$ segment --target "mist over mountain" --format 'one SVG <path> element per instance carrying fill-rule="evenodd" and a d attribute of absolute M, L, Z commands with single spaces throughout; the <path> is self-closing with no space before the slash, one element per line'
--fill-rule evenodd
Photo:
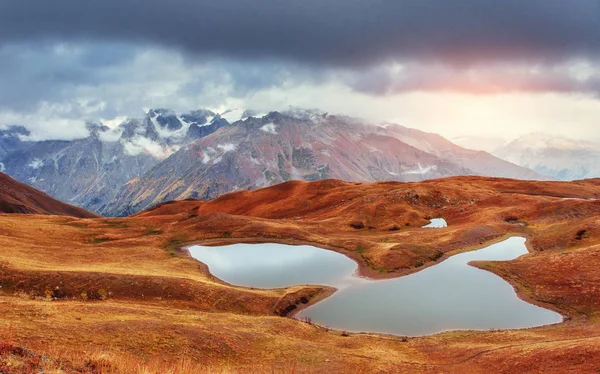
<path fill-rule="evenodd" d="M 509 143 L 510 140 L 502 137 L 484 136 L 472 136 L 460 136 L 451 138 L 451 141 L 456 144 L 465 148 L 484 151 L 491 153 L 497 149 L 504 146 Z"/>
<path fill-rule="evenodd" d="M 177 116 L 167 109 L 150 110 L 145 118 L 127 120 L 113 130 L 101 124 L 88 124 L 89 137 L 69 141 L 63 140 L 31 141 L 23 140 L 27 134 L 25 128 L 12 128 L 1 134 L 0 145 L 5 152 L 0 154 L 0 169 L 18 180 L 41 190 L 60 200 L 84 207 L 92 211 L 101 212 L 105 205 L 116 196 L 123 184 L 134 178 L 139 177 L 184 145 L 215 130 L 227 123 L 211 111 L 195 111 Z"/>
<path fill-rule="evenodd" d="M 69 141 L 63 140 L 27 141 L 27 128 L 14 127 L 0 133 L 0 168 L 18 180 L 43 191 L 56 198 L 108 216 L 131 214 L 167 200 L 191 198 L 211 199 L 231 191 L 260 188 L 292 179 L 308 181 L 331 178 L 361 182 L 388 181 L 415 181 L 460 175 L 480 175 L 527 179 L 548 179 L 532 171 L 499 159 L 486 152 L 465 149 L 438 135 L 387 123 L 378 125 L 354 118 L 298 109 L 260 115 L 248 110 L 232 110 L 220 114 L 202 109 L 179 114 L 169 109 L 151 109 L 144 118 L 127 120 L 112 129 L 100 123 L 87 123 L 88 137 Z"/>
<path fill-rule="evenodd" d="M 492 151 L 495 156 L 533 170 L 541 174 L 561 180 L 576 180 L 600 177 L 600 144 L 592 142 L 577 140 L 541 133 L 532 133 L 514 140 Z"/>
<path fill-rule="evenodd" d="M 6 157 L 10 153 L 19 149 L 23 146 L 24 141 L 21 138 L 29 135 L 29 131 L 25 128 L 21 126 L 12 126 L 4 130 L 0 130 L 0 158 Z M 0 166 L 0 172 L 4 170 L 4 166 Z"/>

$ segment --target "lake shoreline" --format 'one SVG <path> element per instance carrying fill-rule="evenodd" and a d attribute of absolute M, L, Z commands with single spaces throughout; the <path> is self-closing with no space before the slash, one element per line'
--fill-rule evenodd
<path fill-rule="evenodd" d="M 511 237 L 521 237 L 526 239 L 525 246 L 529 253 L 522 256 L 535 253 L 530 244 L 530 234 L 522 232 L 510 232 L 488 241 L 476 244 L 446 253 L 436 262 L 428 263 L 419 268 L 396 271 L 381 272 L 371 267 L 360 254 L 354 251 L 349 251 L 343 248 L 329 245 L 320 242 L 291 238 L 269 238 L 257 237 L 235 238 L 217 238 L 193 242 L 180 248 L 184 252 L 191 257 L 187 248 L 194 245 L 207 246 L 219 246 L 237 244 L 258 244 L 271 243 L 300 246 L 305 245 L 310 245 L 342 254 L 354 261 L 358 266 L 356 276 L 372 280 L 383 280 L 399 278 L 413 274 L 440 263 L 454 255 L 478 250 L 503 241 Z M 469 265 L 495 274 L 511 285 L 515 291 L 518 298 L 526 302 L 561 314 L 563 319 L 562 324 L 586 318 L 574 310 L 568 310 L 555 304 L 545 302 L 529 295 L 527 288 L 516 282 L 510 275 L 495 268 L 486 268 L 482 265 L 490 263 L 490 261 L 476 261 Z M 199 261 L 205 269 L 206 274 L 225 285 L 244 288 L 253 288 L 229 284 L 213 275 L 205 264 Z M 335 290 L 316 301 L 293 312 L 289 317 L 294 317 L 297 313 L 334 294 Z"/>
<path fill-rule="evenodd" d="M 221 246 L 237 244 L 267 244 L 271 243 L 297 246 L 308 245 L 335 252 L 342 254 L 354 261 L 357 265 L 356 276 L 363 278 L 374 280 L 380 280 L 393 279 L 417 273 L 429 267 L 434 266 L 457 254 L 478 250 L 503 241 L 511 237 L 522 237 L 528 240 L 528 235 L 521 233 L 507 233 L 494 239 L 481 243 L 465 247 L 461 249 L 447 252 L 436 261 L 428 262 L 422 266 L 408 269 L 396 270 L 392 270 L 383 272 L 370 266 L 368 262 L 356 251 L 351 251 L 341 247 L 334 246 L 320 242 L 293 238 L 273 238 L 255 237 L 233 238 L 218 238 L 196 241 L 184 245 L 180 250 L 186 253 L 190 256 L 188 248 L 195 245 L 202 246 Z M 526 244 L 529 253 L 532 252 L 531 248 Z M 433 230 L 430 227 L 426 230 Z"/>
<path fill-rule="evenodd" d="M 470 317 L 469 317 L 469 313 L 465 314 L 467 321 L 470 321 L 470 318 L 473 318 L 474 324 L 467 322 L 466 326 L 471 325 L 475 327 L 465 327 L 465 321 L 459 322 L 456 328 L 450 326 L 447 330 L 431 331 L 427 331 L 438 323 L 435 323 L 428 327 L 423 327 L 421 328 L 414 326 L 407 329 L 406 328 L 396 324 L 397 325 L 392 324 L 390 329 L 381 326 L 377 327 L 377 322 L 372 326 L 373 330 L 369 330 L 370 321 L 365 325 L 364 323 L 360 323 L 354 327 L 348 327 L 354 322 L 348 322 L 352 320 L 351 317 L 349 321 L 346 316 L 346 322 L 342 322 L 341 327 L 340 325 L 336 326 L 334 321 L 330 319 L 335 315 L 339 316 L 340 310 L 338 310 L 342 304 L 340 304 L 340 300 L 344 300 L 344 298 L 340 299 L 336 297 L 336 302 L 333 304 L 327 304 L 324 310 L 323 307 L 318 308 L 317 311 L 321 311 L 321 317 L 315 317 L 314 310 L 312 315 L 301 315 L 298 319 L 303 320 L 305 318 L 314 322 L 318 325 L 325 326 L 329 326 L 335 330 L 354 331 L 357 333 L 389 334 L 397 336 L 427 336 L 440 334 L 449 331 L 459 330 L 464 331 L 466 330 L 481 331 L 497 329 L 502 330 L 515 330 L 527 328 L 531 328 L 545 326 L 555 324 L 562 323 L 568 320 L 568 318 L 565 318 L 564 313 L 556 313 L 555 308 L 549 307 L 541 303 L 535 302 L 530 302 L 533 300 L 525 299 L 523 296 L 522 292 L 514 283 L 509 281 L 508 277 L 503 277 L 501 273 L 497 272 L 491 271 L 487 268 L 483 267 L 482 263 L 483 264 L 492 263 L 497 261 L 502 262 L 515 260 L 521 257 L 530 253 L 530 249 L 525 244 L 527 239 L 522 235 L 506 235 L 506 238 L 500 238 L 492 242 L 494 243 L 489 243 L 482 244 L 481 250 L 492 247 L 493 245 L 506 240 L 514 238 L 519 238 L 524 239 L 521 241 L 508 243 L 509 247 L 505 247 L 505 249 L 498 248 L 494 252 L 490 252 L 490 256 L 493 256 L 486 259 L 482 258 L 480 261 L 477 257 L 477 255 L 473 256 L 469 256 L 461 261 L 468 261 L 463 263 L 458 260 L 461 267 L 466 266 L 479 270 L 488 270 L 486 273 L 493 274 L 502 284 L 509 285 L 511 290 L 510 294 L 507 294 L 506 288 L 499 290 L 502 290 L 495 299 L 497 299 L 492 302 L 492 299 L 489 300 L 491 303 L 486 303 L 485 301 L 478 301 L 482 306 L 483 310 L 478 308 L 474 310 L 479 310 L 483 311 L 491 307 L 489 305 L 496 305 L 493 303 L 500 302 L 507 302 L 501 300 L 509 300 L 513 299 L 529 305 L 538 307 L 544 310 L 545 312 L 536 312 L 531 310 L 525 309 L 519 311 L 518 307 L 519 308 L 523 308 L 517 304 L 512 304 L 512 300 L 508 305 L 512 305 L 511 308 L 518 308 L 516 309 L 510 309 L 513 311 L 511 313 L 516 316 L 521 315 L 521 317 L 519 317 L 512 322 L 512 317 L 504 317 L 498 319 L 498 315 L 487 322 L 486 323 L 487 319 L 480 319 L 481 315 L 474 314 Z M 282 240 L 277 241 L 273 240 L 262 240 L 257 240 L 253 238 L 246 238 L 243 240 L 239 240 L 231 238 L 227 238 L 230 240 L 213 240 L 201 244 L 205 247 L 204 252 L 198 252 L 198 256 L 194 256 L 198 261 L 202 262 L 203 260 L 210 264 L 212 263 L 213 264 L 223 264 L 223 259 L 226 259 L 228 255 L 233 257 L 229 257 L 237 260 L 232 263 L 225 262 L 226 266 L 221 268 L 220 276 L 222 276 L 232 283 L 228 283 L 222 279 L 219 278 L 213 274 L 210 275 L 222 281 L 227 284 L 236 287 L 248 288 L 247 284 L 260 284 L 262 281 L 261 289 L 273 289 L 295 287 L 308 287 L 308 285 L 313 285 L 326 284 L 327 286 L 321 289 L 322 291 L 317 294 L 313 294 L 314 296 L 313 298 L 312 294 L 310 300 L 306 300 L 306 298 L 300 302 L 296 302 L 294 306 L 288 311 L 284 314 L 281 315 L 293 318 L 298 317 L 298 314 L 304 310 L 326 299 L 335 294 L 337 290 L 335 287 L 343 286 L 344 290 L 347 287 L 351 287 L 349 290 L 353 296 L 349 296 L 358 300 L 365 297 L 360 297 L 360 291 L 356 294 L 356 288 L 354 283 L 347 284 L 343 279 L 350 274 L 352 274 L 352 277 L 357 277 L 357 273 L 356 269 L 353 273 L 346 274 L 342 273 L 342 277 L 336 280 L 332 283 L 320 283 L 319 278 L 318 277 L 316 282 L 314 278 L 311 279 L 311 275 L 308 275 L 308 279 L 304 278 L 300 278 L 303 279 L 295 284 L 297 275 L 292 275 L 291 281 L 289 277 L 278 278 L 271 278 L 269 281 L 269 277 L 266 278 L 262 277 L 261 280 L 255 279 L 255 274 L 259 274 L 262 271 L 268 271 L 268 266 L 276 266 L 275 270 L 276 269 L 284 269 L 284 271 L 293 271 L 289 274 L 297 274 L 297 269 L 291 268 L 287 270 L 286 266 L 289 266 L 290 258 L 292 259 L 292 263 L 298 261 L 294 256 L 290 257 L 289 254 L 283 253 L 281 254 L 286 256 L 280 258 L 276 253 L 270 252 L 265 252 L 270 256 L 265 258 L 277 258 L 276 262 L 277 261 L 282 261 L 282 268 L 277 268 L 281 265 L 267 265 L 267 268 L 256 268 L 256 266 L 265 266 L 262 261 L 258 261 L 261 265 L 254 264 L 254 268 L 252 262 L 245 264 L 242 259 L 242 263 L 240 263 L 240 259 L 243 253 L 253 253 L 250 249 L 244 248 L 239 247 L 231 252 L 225 252 L 225 255 L 218 255 L 218 251 L 214 251 L 208 250 L 206 253 L 206 248 L 213 247 L 221 245 L 228 245 L 239 244 L 243 245 L 252 244 L 261 244 L 259 243 L 269 244 L 297 245 L 299 244 L 290 244 L 286 243 L 282 243 L 281 244 Z M 412 282 L 407 279 L 408 283 L 404 282 L 400 283 L 397 282 L 393 283 L 394 287 L 400 287 L 396 289 L 400 292 L 398 295 L 405 295 L 409 296 L 408 300 L 414 299 L 414 297 L 411 297 L 411 291 L 406 290 L 417 290 L 422 286 L 418 283 L 414 284 L 414 279 Z M 399 310 L 398 317 L 402 320 L 407 320 L 407 318 L 416 318 L 410 316 L 418 316 L 418 309 L 411 308 L 405 309 L 403 308 Z M 393 310 L 399 306 L 396 302 L 376 301 L 378 299 L 371 300 L 372 304 L 370 305 L 381 305 L 382 310 Z M 442 274 L 447 274 L 444 276 L 451 276 L 450 280 L 454 278 L 453 274 L 448 272 L 449 268 L 452 272 L 456 271 L 454 267 L 457 262 L 455 260 L 452 265 L 445 266 L 441 268 L 435 272 L 438 277 Z M 241 273 L 230 269 L 236 269 L 236 266 L 243 268 L 256 269 L 254 270 L 250 270 L 248 273 L 250 277 L 243 278 L 233 281 L 232 280 Z M 427 290 L 427 295 L 430 297 L 416 296 L 419 298 L 428 305 L 427 303 L 431 304 L 433 301 L 434 305 L 438 297 L 435 294 L 435 292 L 430 294 Z M 418 277 L 420 283 L 425 287 L 431 286 L 432 285 L 431 281 L 426 279 L 432 279 L 427 275 Z M 375 288 L 368 290 L 368 292 L 374 292 L 371 294 L 377 294 L 381 292 L 377 290 L 382 290 L 381 286 L 383 285 L 383 290 L 387 289 L 386 288 L 385 284 L 379 284 L 379 286 Z M 391 279 L 390 278 L 382 279 L 375 279 L 371 278 L 368 280 L 375 282 L 380 281 L 399 280 L 403 277 L 395 277 Z M 490 291 L 495 289 L 499 285 L 492 283 L 484 287 L 491 287 L 489 288 L 485 288 L 495 295 L 498 290 L 494 292 Z M 445 291 L 442 286 L 442 288 L 438 290 L 438 287 L 436 287 L 437 292 L 443 292 L 444 295 L 449 294 L 455 294 L 451 289 Z M 466 284 L 463 282 L 467 281 L 467 285 L 472 280 L 468 280 L 467 275 L 457 278 L 461 279 L 459 284 Z M 346 259 L 352 260 L 355 265 L 358 263 L 352 258 L 345 256 L 345 253 L 340 253 L 340 251 L 330 250 L 337 253 L 340 255 L 344 255 Z M 368 306 L 365 308 L 363 305 L 362 309 L 366 309 L 362 312 L 368 315 L 372 315 L 372 307 L 370 310 Z M 459 296 L 457 300 L 460 304 L 465 303 L 469 304 L 470 302 L 468 298 L 464 300 Z M 316 246 L 305 243 L 301 245 L 306 245 L 310 246 L 319 250 L 328 250 L 320 246 Z M 422 301 L 407 301 L 408 304 L 404 305 L 420 305 Z M 326 265 L 329 261 L 326 256 L 325 259 L 314 260 Z M 472 252 L 476 250 L 476 248 L 469 248 L 469 250 L 459 252 L 466 255 L 468 252 Z M 496 251 L 500 249 L 502 250 L 501 254 L 507 254 L 503 257 L 508 259 L 502 261 L 502 256 Z M 475 286 L 473 289 L 476 293 L 472 295 L 477 295 L 477 292 L 481 292 L 482 288 L 477 289 Z M 459 254 L 459 253 L 449 256 L 443 259 L 445 260 L 453 258 Z M 270 288 L 268 282 L 272 282 L 270 284 L 274 282 L 279 285 Z M 230 273 L 234 278 L 228 277 L 222 270 Z M 439 261 L 434 264 L 440 266 L 446 261 Z M 493 310 L 499 310 L 503 308 L 499 305 L 491 308 L 497 308 Z M 435 318 L 431 321 L 444 321 L 444 319 L 437 320 L 436 317 L 429 317 L 431 318 Z M 550 312 L 555 313 L 552 316 L 548 314 L 543 315 L 546 312 Z M 302 262 L 299 266 L 308 266 L 312 268 L 315 265 L 302 265 Z M 284 287 L 278 287 L 282 282 L 287 285 Z M 388 287 L 387 291 L 382 291 L 386 293 L 392 292 Z M 346 302 L 347 303 L 349 299 L 345 292 Z M 216 256 L 213 261 L 211 259 L 214 257 L 205 257 L 208 256 Z M 207 266 L 205 269 L 209 274 L 210 272 Z M 415 272 L 411 275 L 418 275 L 419 272 Z M 258 258 L 255 253 L 252 258 Z M 488 299 L 486 295 L 482 300 L 486 300 Z M 479 283 L 483 280 L 478 280 L 480 281 L 475 281 L 475 283 Z M 514 245 L 518 245 L 519 249 L 515 248 Z M 418 270 L 423 270 L 428 267 L 424 267 Z M 287 281 L 292 282 L 288 285 L 284 282 L 289 282 Z M 446 284 L 446 282 L 441 281 L 443 282 L 438 284 Z M 516 327 L 510 327 L 512 323 Z M 510 258 L 511 254 L 516 257 Z M 468 287 L 464 289 L 470 289 L 473 287 Z M 535 313 L 543 313 L 539 315 L 539 316 Z M 238 251 L 238 254 L 235 254 L 235 251 Z M 429 308 L 424 310 L 432 310 L 428 307 Z M 265 285 L 265 280 L 267 281 L 266 286 Z M 410 288 L 406 288 L 407 284 Z M 419 332 L 422 328 L 423 332 Z M 469 278 L 473 275 L 468 275 Z M 310 258 L 310 251 L 308 255 Z M 325 319 L 322 317 L 326 315 Z M 482 313 L 480 312 L 473 312 L 476 313 Z M 249 288 L 255 288 L 254 286 Z M 506 299 L 507 296 L 510 299 Z M 343 308 L 347 308 L 347 304 L 346 306 Z M 335 314 L 331 314 L 333 309 L 333 313 Z M 510 316 L 510 313 L 506 315 Z M 536 322 L 537 319 L 540 322 Z M 358 327 L 362 325 L 364 327 Z M 212 251 L 213 255 L 210 254 Z M 463 272 L 460 273 L 462 276 Z M 478 300 L 476 299 L 470 299 L 473 300 Z M 463 258 L 465 256 L 460 256 Z M 467 292 L 467 297 L 469 297 Z M 322 314 L 323 312 L 327 314 Z M 259 273 L 256 273 L 257 270 Z M 430 274 L 428 271 L 427 274 Z M 342 283 L 338 282 L 342 281 Z M 482 302 L 485 304 L 481 304 Z M 371 310 L 371 312 L 367 311 Z M 343 319 L 339 321 L 343 321 Z M 488 327 L 484 327 L 487 325 Z M 202 254 L 204 257 L 203 259 Z M 427 326 L 428 324 L 424 325 Z M 319 269 L 319 267 L 316 268 Z M 216 272 L 219 273 L 219 271 Z M 332 273 L 335 274 L 335 272 Z M 486 282 L 483 283 L 486 284 Z M 404 317 L 401 316 L 404 315 Z M 400 328 L 400 330 L 397 329 Z"/>

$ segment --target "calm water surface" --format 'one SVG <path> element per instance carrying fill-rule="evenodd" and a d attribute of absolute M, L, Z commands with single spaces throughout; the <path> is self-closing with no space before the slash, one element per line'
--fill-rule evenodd
<path fill-rule="evenodd" d="M 435 219 L 431 219 L 429 224 L 422 227 L 423 228 L 443 228 L 448 226 L 446 221 L 442 218 L 433 218 Z"/>
<path fill-rule="evenodd" d="M 294 246 L 275 244 L 240 244 L 218 247 L 193 246 L 189 248 L 191 256 L 208 265 L 212 274 L 227 282 L 238 285 L 265 288 L 274 288 L 304 284 L 330 285 L 339 289 L 330 297 L 300 312 L 297 317 L 309 317 L 315 322 L 337 329 L 359 332 L 377 332 L 411 336 L 426 335 L 449 330 L 466 329 L 480 330 L 525 328 L 562 322 L 561 314 L 519 300 L 511 285 L 492 273 L 467 265 L 469 261 L 488 260 L 510 260 L 527 253 L 524 238 L 514 237 L 480 250 L 456 255 L 440 263 L 408 276 L 387 280 L 371 280 L 354 276 L 358 265 L 344 255 L 310 246 Z"/>

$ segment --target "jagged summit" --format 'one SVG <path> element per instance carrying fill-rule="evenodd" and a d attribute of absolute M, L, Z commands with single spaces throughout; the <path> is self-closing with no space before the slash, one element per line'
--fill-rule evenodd
<path fill-rule="evenodd" d="M 294 110 L 290 111 L 273 111 L 261 117 L 248 117 L 223 128 L 182 148 L 138 179 L 126 184 L 117 198 L 108 204 L 105 213 L 113 215 L 131 214 L 163 201 L 188 198 L 211 199 L 230 191 L 255 189 L 291 180 L 311 181 L 331 178 L 349 181 L 416 181 L 458 175 L 489 175 L 528 179 L 541 178 L 536 173 L 498 159 L 487 153 L 468 150 L 455 145 L 441 136 L 399 126 L 376 126 L 359 119 L 313 111 Z"/>
<path fill-rule="evenodd" d="M 25 140 L 30 134 L 29 130 L 22 126 L 11 126 L 3 130 L 0 128 L 0 160 L 7 155 L 12 152 L 17 150 L 22 147 Z M 4 171 L 4 165 L 0 162 L 0 172 Z"/>
<path fill-rule="evenodd" d="M 129 118 L 111 129 L 100 123 L 87 123 L 89 137 L 70 141 L 58 140 L 31 142 L 16 140 L 0 154 L 0 170 L 57 198 L 106 215 L 121 215 L 133 213 L 166 200 L 186 198 L 213 198 L 230 191 L 259 188 L 289 180 L 314 180 L 333 178 L 350 181 L 413 181 L 458 175 L 482 175 L 529 179 L 541 179 L 538 174 L 501 160 L 487 153 L 468 150 L 457 146 L 441 136 L 397 125 L 375 125 L 365 120 L 313 110 L 294 108 L 262 114 L 252 110 L 238 109 L 218 112 L 207 109 L 199 109 L 182 113 L 167 108 L 149 109 L 143 118 Z"/>
<path fill-rule="evenodd" d="M 112 129 L 101 123 L 90 122 L 85 125 L 90 134 L 87 138 L 71 140 L 51 140 L 35 142 L 22 141 L 21 137 L 29 134 L 25 127 L 15 127 L 0 131 L 0 171 L 4 171 L 18 180 L 44 191 L 56 198 L 100 212 L 109 201 L 113 199 L 124 184 L 133 179 L 139 177 L 181 148 L 197 139 L 207 135 L 229 124 L 212 111 L 201 109 L 179 115 L 168 109 L 151 109 L 144 118 L 130 118 Z"/>

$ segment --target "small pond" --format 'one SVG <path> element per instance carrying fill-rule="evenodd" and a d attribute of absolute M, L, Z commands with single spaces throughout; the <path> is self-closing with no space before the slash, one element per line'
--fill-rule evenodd
<path fill-rule="evenodd" d="M 423 228 L 443 228 L 448 226 L 446 221 L 442 218 L 434 218 L 430 220 L 430 223 L 422 227 Z"/>
<path fill-rule="evenodd" d="M 511 260 L 527 253 L 524 238 L 513 237 L 479 250 L 455 255 L 440 263 L 404 277 L 384 280 L 371 280 L 355 276 L 357 264 L 342 254 L 310 246 L 293 246 L 277 244 L 239 244 L 217 247 L 192 246 L 188 249 L 193 257 L 209 266 L 211 273 L 223 280 L 234 285 L 264 288 L 275 288 L 301 284 L 328 285 L 339 289 L 333 295 L 300 312 L 297 316 L 301 318 L 306 317 L 317 323 L 336 329 L 358 332 L 375 332 L 411 336 L 428 335 L 444 331 L 462 329 L 476 330 L 525 328 L 562 322 L 562 315 L 528 303 L 518 298 L 512 286 L 494 274 L 468 265 L 469 261 L 498 260 Z"/>

